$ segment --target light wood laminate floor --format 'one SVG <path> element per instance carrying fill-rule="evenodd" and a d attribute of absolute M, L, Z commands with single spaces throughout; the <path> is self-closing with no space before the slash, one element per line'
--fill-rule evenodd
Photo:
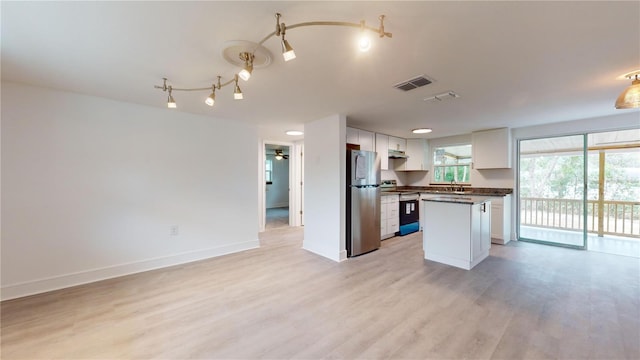
<path fill-rule="evenodd" d="M 1 306 L 1 359 L 72 358 L 148 359 L 223 358 L 299 358 L 369 358 L 493 358 L 640 359 L 640 261 L 633 258 L 526 243 L 512 242 L 505 246 L 492 245 L 491 256 L 470 271 L 423 260 L 421 233 L 386 240 L 378 251 L 340 263 L 333 262 L 301 249 L 302 230 L 298 228 L 281 228 L 261 234 L 261 248 L 190 264 L 168 268 L 5 302 Z"/>

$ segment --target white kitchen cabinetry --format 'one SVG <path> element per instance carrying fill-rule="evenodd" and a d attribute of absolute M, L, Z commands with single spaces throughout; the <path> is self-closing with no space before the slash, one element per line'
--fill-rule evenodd
<path fill-rule="evenodd" d="M 466 203 L 433 201 L 426 200 L 423 206 L 425 213 L 423 235 L 423 247 L 425 259 L 434 261 L 469 270 L 489 256 L 489 250 L 491 246 L 490 232 L 491 216 L 491 201 Z"/>
<path fill-rule="evenodd" d="M 392 150 L 401 151 L 406 151 L 407 143 L 406 144 L 406 139 L 390 136 L 389 137 L 389 144 L 388 149 Z"/>
<path fill-rule="evenodd" d="M 375 151 L 379 154 L 381 161 L 381 170 L 389 170 L 388 148 L 389 150 L 389 136 L 387 135 L 375 133 Z"/>
<path fill-rule="evenodd" d="M 397 231 L 399 231 L 399 195 L 382 195 L 381 200 L 381 239 L 385 239 L 394 236 Z"/>
<path fill-rule="evenodd" d="M 512 167 L 511 154 L 512 156 L 511 141 L 511 135 L 509 127 L 490 130 L 480 131 L 472 133 L 473 168 L 478 170 L 485 169 L 504 169 Z"/>
<path fill-rule="evenodd" d="M 506 195 L 503 197 L 491 197 L 491 242 L 498 244 L 507 244 L 511 239 L 511 195 Z"/>
<path fill-rule="evenodd" d="M 425 171 L 430 169 L 430 163 L 428 153 L 428 141 L 425 139 L 406 139 L 406 154 L 408 158 L 400 161 L 395 159 L 395 165 L 394 170 L 399 171 Z"/>
<path fill-rule="evenodd" d="M 347 127 L 346 130 L 346 143 L 360 145 L 360 150 L 375 151 L 375 135 L 373 132 Z"/>

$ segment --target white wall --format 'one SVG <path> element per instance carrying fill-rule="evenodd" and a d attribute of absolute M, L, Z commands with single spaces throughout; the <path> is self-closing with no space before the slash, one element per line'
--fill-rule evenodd
<path fill-rule="evenodd" d="M 2 204 L 1 275 L 2 298 L 6 299 L 145 270 L 192 261 L 257 247 L 258 187 L 257 129 L 237 122 L 114 101 L 106 99 L 2 82 Z M 171 225 L 179 226 L 177 236 L 170 236 Z M 232 149 L 235 156 L 222 156 Z"/>
<path fill-rule="evenodd" d="M 346 117 L 342 115 L 335 115 L 305 124 L 304 183 L 305 224 L 303 248 L 310 251 L 336 261 L 341 261 L 346 258 L 345 227 L 346 146 L 344 141 L 346 134 Z"/>
<path fill-rule="evenodd" d="M 289 159 L 276 160 L 274 155 L 268 154 L 266 156 L 267 160 L 272 160 L 273 169 L 272 178 L 272 184 L 266 184 L 266 208 L 289 207 Z"/>

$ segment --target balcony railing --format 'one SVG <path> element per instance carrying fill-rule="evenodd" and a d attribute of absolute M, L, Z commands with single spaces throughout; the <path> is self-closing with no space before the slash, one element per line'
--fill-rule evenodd
<path fill-rule="evenodd" d="M 569 230 L 580 230 L 584 229 L 583 204 L 582 200 L 538 198 L 521 198 L 520 221 L 522 225 Z M 587 232 L 597 234 L 601 236 L 605 234 L 611 235 L 640 238 L 640 202 L 618 201 L 609 201 L 587 200 L 587 215 L 586 222 Z"/>

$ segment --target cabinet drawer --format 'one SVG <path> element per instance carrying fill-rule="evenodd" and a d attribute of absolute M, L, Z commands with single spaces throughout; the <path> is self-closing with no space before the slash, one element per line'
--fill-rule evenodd
<path fill-rule="evenodd" d="M 398 195 L 395 195 L 391 196 L 387 196 L 387 203 L 399 203 L 399 197 Z"/>
<path fill-rule="evenodd" d="M 393 233 L 399 231 L 399 219 L 395 218 L 396 219 L 388 219 L 387 222 L 387 232 L 389 233 Z"/>

